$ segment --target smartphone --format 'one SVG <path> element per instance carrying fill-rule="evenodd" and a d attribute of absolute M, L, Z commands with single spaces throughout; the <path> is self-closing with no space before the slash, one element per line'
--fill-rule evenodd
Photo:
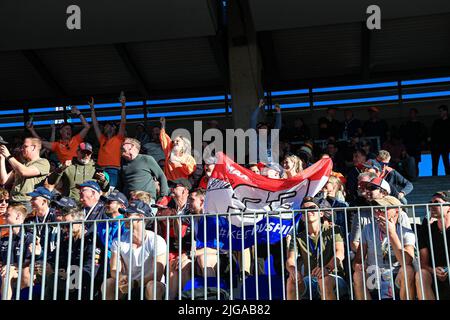
<path fill-rule="evenodd" d="M 122 91 L 120 92 L 119 101 L 121 101 L 124 96 L 125 98 L 124 91 Z"/>
<path fill-rule="evenodd" d="M 444 272 L 447 273 L 448 273 L 448 267 L 447 266 L 443 268 Z"/>
<path fill-rule="evenodd" d="M 32 124 L 34 119 L 34 114 L 31 114 L 30 118 L 29 119 L 29 123 Z"/>

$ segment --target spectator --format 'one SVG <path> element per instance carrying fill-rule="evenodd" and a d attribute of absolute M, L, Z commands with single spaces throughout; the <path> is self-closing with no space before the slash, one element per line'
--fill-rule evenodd
<path fill-rule="evenodd" d="M 120 192 L 117 189 L 112 191 L 106 199 L 105 212 L 109 219 L 116 220 L 124 218 L 124 216 L 120 213 L 120 209 L 125 210 L 128 206 L 128 200 L 124 194 Z M 98 231 L 99 237 L 103 243 L 104 246 L 106 246 L 106 239 L 108 239 L 108 257 L 110 257 L 110 252 L 112 245 L 113 241 L 118 238 L 119 228 L 121 229 L 121 235 L 125 233 L 125 227 L 124 222 L 114 221 L 110 221 L 108 227 L 108 238 L 107 236 L 106 223 L 98 223 Z"/>
<path fill-rule="evenodd" d="M 299 175 L 303 170 L 302 162 L 300 158 L 295 155 L 291 154 L 287 154 L 284 158 L 282 162 L 282 165 L 284 169 L 284 178 L 292 178 Z"/>
<path fill-rule="evenodd" d="M 47 236 L 48 246 L 47 256 L 50 257 L 53 253 L 56 244 L 57 226 L 55 225 L 49 225 L 46 234 L 45 226 L 40 223 L 49 223 L 56 222 L 56 214 L 54 208 L 51 208 L 50 205 L 53 195 L 49 190 L 43 187 L 37 187 L 33 192 L 26 194 L 31 197 L 32 215 L 29 215 L 25 221 L 25 223 L 33 223 L 40 224 L 36 226 L 36 235 L 41 239 L 42 248 L 46 247 L 44 245 L 45 236 L 46 238 Z"/>
<path fill-rule="evenodd" d="M 263 176 L 273 179 L 281 179 L 284 173 L 283 169 L 279 164 L 275 163 L 266 163 L 268 164 L 263 164 L 261 169 L 260 170 L 260 174 Z"/>
<path fill-rule="evenodd" d="M 205 159 L 204 172 L 205 173 L 201 179 L 198 187 L 205 190 L 207 189 L 207 185 L 210 177 L 211 177 L 213 171 L 214 171 L 216 160 L 217 159 L 213 157 L 209 157 L 211 158 Z"/>
<path fill-rule="evenodd" d="M 353 137 L 358 136 L 359 138 L 362 134 L 362 126 L 361 121 L 355 118 L 354 119 L 353 111 L 349 109 L 348 109 L 344 111 L 344 115 L 345 119 L 343 125 L 343 138 L 344 140 L 348 140 Z"/>
<path fill-rule="evenodd" d="M 53 199 L 52 201 L 52 205 L 55 211 L 56 221 L 59 222 L 63 221 L 63 217 L 72 209 L 76 209 L 79 207 L 78 206 L 76 202 L 73 198 L 63 196 L 58 199 Z"/>
<path fill-rule="evenodd" d="M 380 137 L 380 144 L 383 144 L 386 138 L 386 134 L 388 130 L 387 124 L 384 120 L 380 120 L 378 116 L 380 111 L 378 107 L 371 107 L 368 109 L 369 115 L 369 119 L 364 123 L 363 128 L 364 135 L 367 137 Z"/>
<path fill-rule="evenodd" d="M 181 287 L 184 287 L 185 283 L 190 279 L 191 265 L 191 261 L 189 258 L 189 253 L 191 250 L 191 220 L 185 217 L 181 218 L 173 218 L 168 221 L 170 225 L 169 230 L 167 230 L 167 220 L 160 220 L 159 234 L 166 239 L 169 234 L 169 295 L 170 299 L 176 298 L 178 291 L 178 280 L 181 275 Z M 162 208 L 158 210 L 158 216 L 173 216 L 186 215 L 189 213 L 188 202 L 189 190 L 192 188 L 190 182 L 186 179 L 169 180 L 169 183 L 172 193 L 172 197 L 167 197 L 158 204 L 162 205 L 166 205 L 166 208 Z"/>
<path fill-rule="evenodd" d="M 333 170 L 339 172 L 344 173 L 346 172 L 345 159 L 342 153 L 339 149 L 337 143 L 332 140 L 327 143 L 326 155 L 327 154 L 332 159 L 333 163 Z"/>
<path fill-rule="evenodd" d="M 350 244 L 352 252 L 357 252 L 359 248 L 361 233 L 361 229 L 370 222 L 371 212 L 370 208 L 363 208 L 370 205 L 369 192 L 367 189 L 368 184 L 372 179 L 377 177 L 376 174 L 369 172 L 362 172 L 358 177 L 358 184 L 357 196 L 353 203 L 351 203 L 351 206 L 355 206 L 363 207 L 356 210 L 348 211 L 349 214 L 351 211 L 352 217 L 351 221 Z"/>
<path fill-rule="evenodd" d="M 377 292 L 376 286 L 370 286 L 368 281 L 365 285 L 362 283 L 375 275 L 380 282 L 376 281 L 380 287 L 380 299 L 389 298 L 393 298 L 391 283 L 388 279 L 392 274 L 394 279 L 396 289 L 399 289 L 400 299 L 404 300 L 409 299 L 413 300 L 415 295 L 414 270 L 412 264 L 414 257 L 415 235 L 411 230 L 402 226 L 399 222 L 399 215 L 401 202 L 397 199 L 387 195 L 386 197 L 374 200 L 374 204 L 385 208 L 374 210 L 375 222 L 373 220 L 363 228 L 362 235 L 362 250 L 356 253 L 355 261 L 355 270 L 353 279 L 355 296 L 356 300 L 372 299 L 372 295 Z M 365 265 L 361 264 L 364 257 Z M 363 267 L 366 269 L 363 274 Z"/>
<path fill-rule="evenodd" d="M 366 152 L 367 158 L 368 159 L 374 159 L 376 158 L 376 154 L 373 152 L 373 148 L 374 149 L 372 144 L 369 140 L 365 139 L 361 139 L 360 143 L 361 149 L 362 149 Z"/>
<path fill-rule="evenodd" d="M 141 145 L 136 139 L 126 138 L 122 146 L 122 156 L 123 160 L 122 165 L 122 178 L 123 186 L 122 190 L 125 195 L 129 195 L 131 191 L 145 191 L 151 194 L 152 198 L 157 199 L 155 179 L 159 182 L 161 192 L 161 196 L 166 196 L 168 193 L 167 181 L 166 177 L 156 162 L 151 156 L 139 154 Z"/>
<path fill-rule="evenodd" d="M 364 172 L 370 172 L 374 173 L 378 176 L 380 176 L 382 173 L 382 169 L 381 164 L 377 161 L 373 159 L 369 159 L 362 165 L 364 168 Z"/>
<path fill-rule="evenodd" d="M 8 228 L 1 228 L 2 225 L 6 224 L 6 212 L 8 207 L 9 201 L 9 194 L 8 190 L 5 189 L 0 187 L 0 238 L 2 238 L 8 235 Z"/>
<path fill-rule="evenodd" d="M 63 225 L 63 232 L 58 255 L 58 264 L 64 268 L 55 271 L 56 262 L 55 258 L 50 260 L 50 276 L 58 271 L 58 288 L 51 288 L 57 292 L 57 299 L 65 299 L 66 289 L 69 299 L 74 300 L 78 299 L 78 294 L 81 290 L 81 299 L 85 300 L 89 299 L 90 288 L 91 284 L 91 277 L 98 278 L 102 275 L 99 271 L 100 262 L 98 258 L 98 251 L 100 250 L 94 242 L 92 237 L 86 237 L 84 227 L 81 223 L 86 220 L 83 211 L 76 209 L 71 209 L 61 212 Z M 52 287 L 54 276 L 51 276 L 47 281 Z M 70 235 L 70 225 L 72 226 Z"/>
<path fill-rule="evenodd" d="M 72 106 L 71 113 L 79 117 L 83 125 L 83 128 L 78 135 L 72 136 L 73 129 L 71 124 L 66 122 L 61 125 L 59 130 L 60 136 L 60 140 L 55 142 L 41 141 L 44 148 L 48 149 L 56 154 L 60 163 L 64 163 L 66 161 L 71 159 L 76 156 L 77 149 L 79 145 L 83 140 L 87 134 L 90 128 L 90 126 L 76 106 Z M 36 132 L 33 127 L 32 123 L 28 123 L 27 127 L 31 134 L 36 138 L 40 139 L 39 135 Z"/>
<path fill-rule="evenodd" d="M 445 174 L 448 175 L 450 174 L 450 164 L 449 160 L 450 142 L 450 138 L 448 134 L 448 129 L 450 126 L 450 120 L 448 116 L 448 108 L 446 105 L 442 105 L 438 108 L 440 112 L 440 119 L 435 120 L 432 126 L 431 131 L 431 141 L 432 167 L 432 175 L 437 177 L 438 171 L 438 166 L 440 157 L 442 156 L 443 162 L 445 169 Z"/>
<path fill-rule="evenodd" d="M 331 137 L 334 137 L 334 139 L 338 139 L 342 137 L 342 125 L 339 121 L 335 119 L 337 109 L 335 108 L 328 108 L 326 112 L 326 116 L 319 119 L 319 139 L 327 139 Z"/>
<path fill-rule="evenodd" d="M 50 166 L 48 160 L 40 158 L 39 154 L 42 146 L 40 138 L 26 138 L 22 146 L 22 155 L 26 164 L 22 164 L 21 162 L 11 155 L 8 149 L 4 144 L 0 145 L 0 184 L 7 185 L 12 185 L 10 194 L 12 201 L 24 204 L 27 208 L 30 213 L 31 211 L 31 205 L 28 201 L 32 198 L 26 194 L 31 192 L 45 180 L 45 178 L 49 172 Z M 12 168 L 10 172 L 6 172 L 6 159 Z"/>
<path fill-rule="evenodd" d="M 99 127 L 94 108 L 94 99 L 93 97 L 89 103 L 91 110 L 91 114 L 93 127 L 100 146 L 98 153 L 98 165 L 106 172 L 107 172 L 110 178 L 110 187 L 114 188 L 118 186 L 119 182 L 119 173 L 121 161 L 120 152 L 122 144 L 125 138 L 126 118 L 126 100 L 125 96 L 121 96 L 120 100 L 121 106 L 121 119 L 118 132 L 116 135 L 116 127 L 114 123 L 110 122 L 106 123 L 103 128 L 103 134 Z"/>
<path fill-rule="evenodd" d="M 248 169 L 254 173 L 259 174 L 260 174 L 260 170 L 258 166 L 258 164 L 255 164 L 253 163 L 248 165 Z"/>
<path fill-rule="evenodd" d="M 446 258 L 450 252 L 448 252 L 448 245 L 450 242 L 450 204 L 450 191 L 439 191 L 433 195 L 429 209 L 432 218 L 436 219 L 436 222 L 422 223 L 422 231 L 419 235 L 420 261 L 421 271 L 421 276 L 418 271 L 416 274 L 416 287 L 417 295 L 419 300 L 436 300 L 436 290 L 440 300 L 446 300 L 450 299 L 450 287 L 448 279 L 448 266 Z M 437 279 L 437 283 L 433 281 L 434 274 Z M 431 260 L 434 256 L 434 261 Z"/>
<path fill-rule="evenodd" d="M 413 186 L 411 182 L 404 178 L 399 172 L 392 168 L 388 166 L 391 158 L 389 152 L 385 150 L 380 150 L 377 157 L 377 161 L 382 165 L 382 171 L 380 177 L 387 181 L 391 188 L 391 194 L 399 199 L 403 204 L 407 203 L 405 196 L 409 194 L 413 190 Z"/>
<path fill-rule="evenodd" d="M 165 127 L 165 117 L 160 118 L 161 124 L 161 128 L 160 137 L 161 145 L 165 155 L 165 162 L 164 173 L 168 180 L 174 180 L 180 178 L 184 178 L 188 179 L 190 175 L 194 172 L 196 164 L 195 159 L 190 154 L 191 145 L 189 140 L 186 137 L 178 136 L 172 141 L 170 137 L 166 134 Z"/>
<path fill-rule="evenodd" d="M 33 239 L 33 234 L 20 226 L 12 227 L 12 235 L 0 239 L 0 256 L 2 295 L 4 292 L 4 286 L 7 286 L 6 296 L 2 296 L 2 300 L 11 300 L 13 293 L 12 288 L 16 287 L 15 282 L 17 281 L 19 272 L 18 267 L 20 263 L 20 258 L 22 253 L 22 276 L 20 280 L 21 288 L 29 287 L 30 283 L 30 270 L 29 263 L 32 257 L 32 249 L 35 245 L 35 258 L 38 258 L 41 254 L 41 249 L 39 239 Z M 24 222 L 28 214 L 27 209 L 24 205 L 17 203 L 9 204 L 5 218 L 6 224 L 17 225 L 22 225 Z M 23 245 L 21 241 L 21 230 L 23 230 Z M 10 256 L 10 263 L 8 266 L 8 253 Z M 11 247 L 9 244 L 11 237 Z"/>
<path fill-rule="evenodd" d="M 145 149 L 145 154 L 152 156 L 155 160 L 156 161 L 158 162 L 162 160 L 164 161 L 165 159 L 164 151 L 163 151 L 160 140 L 159 138 L 161 129 L 160 128 L 156 126 L 151 129 L 151 141 L 143 145 L 144 151 Z"/>
<path fill-rule="evenodd" d="M 136 134 L 135 139 L 139 141 L 141 145 L 144 145 L 150 142 L 150 138 L 147 132 L 146 133 L 146 128 L 144 123 L 138 123 L 136 127 Z"/>
<path fill-rule="evenodd" d="M 415 165 L 416 169 L 415 176 L 419 176 L 419 164 L 421 161 L 421 153 L 424 148 L 427 137 L 427 130 L 425 126 L 422 122 L 417 119 L 418 111 L 416 108 L 411 108 L 409 111 L 409 120 L 401 125 L 400 130 L 400 134 L 402 138 L 405 145 L 407 154 L 408 154 L 415 159 Z"/>
<path fill-rule="evenodd" d="M 343 295 L 346 290 L 346 285 L 343 277 L 343 269 L 342 262 L 345 258 L 344 251 L 344 243 L 341 234 L 340 228 L 326 223 L 321 223 L 321 219 L 324 215 L 323 211 L 319 211 L 319 206 L 317 198 L 305 197 L 302 204 L 302 209 L 309 209 L 306 213 L 302 215 L 302 219 L 307 225 L 307 230 L 300 232 L 295 240 L 290 242 L 288 258 L 286 264 L 287 271 L 289 272 L 289 277 L 287 281 L 287 299 L 290 300 L 296 299 L 296 287 L 297 285 L 300 298 L 304 299 L 308 297 L 311 289 L 313 298 L 319 295 L 322 300 L 336 300 L 336 283 L 339 288 L 340 295 Z M 302 258 L 298 260 L 296 269 L 297 250 Z"/>
<path fill-rule="evenodd" d="M 136 200 L 131 202 L 126 210 L 121 210 L 121 213 L 127 218 L 133 218 L 124 222 L 127 230 L 122 236 L 120 240 L 116 239 L 113 243 L 111 250 L 110 269 L 111 278 L 107 279 L 105 285 L 106 291 L 104 292 L 107 300 L 114 300 L 117 279 L 119 286 L 119 298 L 128 293 L 129 286 L 131 286 L 132 290 L 144 287 L 146 300 L 161 300 L 163 296 L 165 287 L 163 280 L 164 270 L 166 266 L 166 243 L 163 238 L 149 230 L 144 230 L 145 226 L 143 218 L 152 216 L 151 211 L 149 206 L 141 201 Z M 154 272 L 154 259 L 156 259 L 156 275 Z M 141 281 L 141 277 L 142 271 L 144 278 L 143 284 Z M 156 296 L 153 295 L 155 285 L 156 287 Z M 132 225 L 132 234 L 130 227 Z"/>
<path fill-rule="evenodd" d="M 63 196 L 67 196 L 73 198 L 78 201 L 80 195 L 76 185 L 88 180 L 96 180 L 101 187 L 102 191 L 109 191 L 109 184 L 103 172 L 97 171 L 94 160 L 92 160 L 92 154 L 93 150 L 91 144 L 85 142 L 81 142 L 77 149 L 77 156 L 70 160 L 65 161 L 59 168 L 49 175 L 48 179 L 48 183 L 53 186 L 58 184 L 60 181 L 62 182 L 60 191 Z"/>
<path fill-rule="evenodd" d="M 88 180 L 80 184 L 75 185 L 79 189 L 80 197 L 80 201 L 85 218 L 86 221 L 92 221 L 96 220 L 107 219 L 107 217 L 104 212 L 105 210 L 104 206 L 104 202 L 100 200 L 101 189 L 97 182 L 90 180 Z M 90 227 L 89 231 L 90 233 L 93 229 L 94 224 L 90 222 Z"/>
<path fill-rule="evenodd" d="M 307 126 L 302 118 L 295 118 L 293 127 L 289 128 L 286 129 L 286 137 L 284 138 L 290 142 L 295 142 L 304 141 L 310 138 L 311 136 L 309 127 Z"/>
<path fill-rule="evenodd" d="M 274 151 L 271 144 L 272 142 L 272 135 L 276 135 L 274 141 L 278 141 L 279 130 L 283 129 L 282 128 L 282 124 L 281 109 L 279 104 L 275 104 L 275 123 L 273 127 L 274 131 L 273 132 L 268 123 L 262 122 L 257 123 L 260 113 L 263 109 L 266 103 L 264 99 L 261 99 L 257 108 L 253 112 L 251 116 L 250 123 L 250 128 L 251 128 L 257 131 L 257 142 L 256 140 L 257 148 L 257 159 L 249 159 L 252 161 L 258 161 L 271 162 L 278 159 L 272 159 Z M 261 152 L 259 148 L 260 146 L 259 139 L 263 136 L 267 136 L 267 155 L 262 154 L 260 155 Z"/>
<path fill-rule="evenodd" d="M 364 167 L 363 165 L 367 160 L 365 151 L 361 149 L 358 149 L 353 152 L 353 167 L 348 170 L 347 177 L 346 189 L 348 193 L 349 202 L 352 202 L 357 197 L 358 181 L 358 175 L 364 171 Z"/>

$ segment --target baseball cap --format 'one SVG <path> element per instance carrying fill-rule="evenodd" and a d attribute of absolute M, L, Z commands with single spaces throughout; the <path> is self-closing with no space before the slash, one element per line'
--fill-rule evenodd
<path fill-rule="evenodd" d="M 379 162 L 373 159 L 370 159 L 364 163 L 363 166 L 363 167 L 371 169 L 375 169 L 379 172 L 383 171 L 382 170 L 382 168 Z"/>
<path fill-rule="evenodd" d="M 187 189 L 189 190 L 193 187 L 192 186 L 188 179 L 182 178 L 177 178 L 179 179 L 169 180 L 168 182 L 168 186 L 171 188 L 173 188 L 179 185 L 181 185 Z"/>
<path fill-rule="evenodd" d="M 91 153 L 93 152 L 93 149 L 91 144 L 86 142 L 82 142 L 81 144 L 80 142 L 78 149 L 81 151 L 87 151 Z"/>
<path fill-rule="evenodd" d="M 0 144 L 4 145 L 9 144 L 8 142 L 3 139 L 4 138 L 0 136 Z"/>
<path fill-rule="evenodd" d="M 42 197 L 48 200 L 52 200 L 53 196 L 53 193 L 46 188 L 44 187 L 37 187 L 33 192 L 27 193 L 28 196 L 35 197 Z"/>
<path fill-rule="evenodd" d="M 121 203 L 127 207 L 128 207 L 128 200 L 126 196 L 122 193 L 117 190 L 113 190 L 107 198 L 108 201 L 117 201 Z"/>
<path fill-rule="evenodd" d="M 284 171 L 282 167 L 277 163 L 272 162 L 270 163 L 266 163 L 262 169 L 267 168 L 275 171 L 279 173 L 280 176 L 282 176 Z"/>
<path fill-rule="evenodd" d="M 209 157 L 204 160 L 205 164 L 208 165 L 216 164 L 217 160 L 216 157 L 212 157 L 214 156 L 210 157 Z"/>
<path fill-rule="evenodd" d="M 400 206 L 403 204 L 398 199 L 392 196 L 385 196 L 385 197 L 378 199 L 374 199 L 373 202 L 380 206 L 384 206 L 388 207 L 393 206 Z"/>
<path fill-rule="evenodd" d="M 149 205 L 144 202 L 140 200 L 134 200 L 129 203 L 129 205 L 126 209 L 120 208 L 119 207 L 119 212 L 122 214 L 128 213 L 135 214 L 142 214 L 147 217 L 152 217 L 153 213 Z"/>
<path fill-rule="evenodd" d="M 317 205 L 319 209 L 320 208 L 331 208 L 331 204 L 324 198 L 320 196 L 310 197 L 312 196 L 307 196 L 303 198 L 302 203 L 302 207 L 305 203 L 310 202 L 311 202 Z"/>
<path fill-rule="evenodd" d="M 446 190 L 448 191 L 439 191 L 435 193 L 434 193 L 432 197 L 436 197 L 440 198 L 446 202 L 450 202 L 450 190 Z"/>
<path fill-rule="evenodd" d="M 100 187 L 96 181 L 88 180 L 80 184 L 76 184 L 76 187 L 79 189 L 85 187 L 91 188 L 92 189 L 100 193 L 101 193 L 101 191 Z"/>
<path fill-rule="evenodd" d="M 389 183 L 385 180 L 380 177 L 375 177 L 368 182 L 367 185 L 374 185 L 384 190 L 389 194 L 391 193 L 391 189 Z"/>
<path fill-rule="evenodd" d="M 62 209 L 68 209 L 66 210 L 78 208 L 77 207 L 77 204 L 75 200 L 74 199 L 69 197 L 64 196 L 57 200 L 53 200 L 53 202 L 54 204 Z"/>

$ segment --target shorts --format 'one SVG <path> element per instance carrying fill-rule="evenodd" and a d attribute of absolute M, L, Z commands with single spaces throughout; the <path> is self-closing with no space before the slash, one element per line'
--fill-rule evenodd
<path fill-rule="evenodd" d="M 320 280 L 316 277 L 311 277 L 307 276 L 303 279 L 305 287 L 304 292 L 300 294 L 301 300 L 320 300 L 321 298 L 319 284 Z M 334 278 L 335 282 L 337 279 L 337 285 L 334 290 L 335 290 L 336 297 L 339 292 L 339 299 L 342 299 L 348 296 L 348 287 L 346 281 L 342 277 L 330 274 L 329 276 Z M 310 280 L 311 282 L 311 294 L 310 291 Z"/>
<path fill-rule="evenodd" d="M 380 290 L 376 289 L 369 291 L 371 295 L 372 299 L 380 300 L 389 299 L 393 299 L 394 295 L 393 294 L 392 289 L 394 289 L 395 297 L 397 301 L 399 299 L 400 289 L 400 280 L 398 276 L 399 269 L 397 269 L 392 271 L 392 274 L 390 270 L 384 270 L 380 276 Z M 393 276 L 394 282 L 393 280 L 394 286 L 392 286 L 391 279 L 391 275 Z"/>

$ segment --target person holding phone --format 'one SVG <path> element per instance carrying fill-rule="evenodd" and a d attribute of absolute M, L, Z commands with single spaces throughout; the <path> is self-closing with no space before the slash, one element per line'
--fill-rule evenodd
<path fill-rule="evenodd" d="M 103 132 L 101 131 L 96 117 L 94 105 L 94 98 L 91 97 L 89 103 L 91 110 L 92 123 L 94 128 L 95 133 L 99 143 L 98 159 L 97 162 L 100 167 L 109 175 L 110 179 L 109 186 L 113 189 L 118 186 L 120 176 L 119 174 L 121 162 L 121 146 L 125 138 L 126 118 L 126 98 L 122 91 L 119 99 L 121 106 L 121 119 L 118 131 L 116 134 L 116 124 L 113 122 L 106 122 L 103 127 Z"/>
<path fill-rule="evenodd" d="M 67 196 L 73 198 L 78 201 L 80 197 L 80 195 L 76 185 L 88 180 L 96 180 L 98 183 L 102 191 L 105 192 L 109 190 L 109 184 L 103 172 L 98 172 L 94 161 L 92 158 L 93 149 L 91 144 L 83 142 L 77 147 L 77 156 L 70 160 L 65 161 L 63 164 L 48 176 L 47 181 L 49 185 L 54 186 L 58 184 L 62 180 L 62 186 L 60 191 L 63 196 Z"/>

